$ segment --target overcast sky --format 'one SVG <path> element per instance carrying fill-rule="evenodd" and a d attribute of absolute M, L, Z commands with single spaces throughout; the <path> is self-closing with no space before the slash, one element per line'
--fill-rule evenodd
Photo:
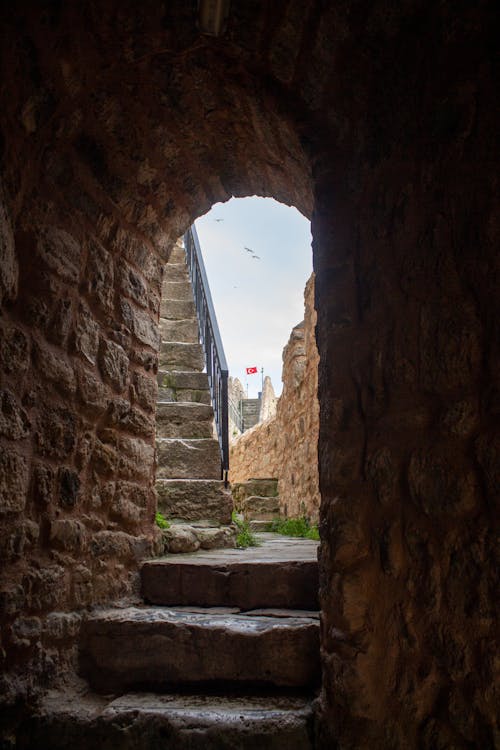
<path fill-rule="evenodd" d="M 239 378 L 244 385 L 248 382 L 250 397 L 256 397 L 261 387 L 260 371 L 263 366 L 265 375 L 270 375 L 277 394 L 281 393 L 282 350 L 288 340 L 292 328 L 304 318 L 303 292 L 306 282 L 312 272 L 312 260 L 310 224 L 296 209 L 285 206 L 271 199 L 252 197 L 216 204 L 210 212 L 196 221 L 196 225 L 230 373 Z M 260 374 L 246 377 L 245 367 L 256 366 Z"/>

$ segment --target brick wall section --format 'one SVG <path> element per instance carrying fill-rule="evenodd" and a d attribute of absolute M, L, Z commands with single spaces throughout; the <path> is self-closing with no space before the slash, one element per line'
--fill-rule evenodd
<path fill-rule="evenodd" d="M 319 359 L 315 339 L 316 313 L 314 307 L 314 273 L 306 285 L 304 296 L 305 306 L 305 320 L 293 329 L 288 343 L 283 352 L 283 390 L 277 405 L 276 416 L 256 426 L 236 440 L 231 446 L 230 459 L 230 477 L 232 482 L 240 482 L 250 478 L 275 477 L 279 479 L 280 512 L 283 516 L 294 517 L 305 515 L 314 522 L 318 522 L 320 502 L 318 479 L 318 456 L 319 406 L 317 397 L 318 363 Z"/>

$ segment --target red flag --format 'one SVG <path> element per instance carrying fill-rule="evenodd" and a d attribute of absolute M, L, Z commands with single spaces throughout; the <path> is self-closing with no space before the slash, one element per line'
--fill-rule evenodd
<path fill-rule="evenodd" d="M 257 372 L 257 367 L 255 366 L 253 367 L 247 367 L 246 370 L 246 374 L 256 374 Z"/>

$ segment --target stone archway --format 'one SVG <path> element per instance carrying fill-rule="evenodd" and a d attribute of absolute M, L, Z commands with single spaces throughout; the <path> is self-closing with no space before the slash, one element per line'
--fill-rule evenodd
<path fill-rule="evenodd" d="M 382 3 L 325 7 L 320 2 L 235 4 L 225 39 L 200 38 L 191 5 L 155 2 L 24 3 L 2 11 L 3 71 L 1 263 L 2 341 L 2 647 L 8 654 L 2 688 L 17 690 L 19 674 L 40 686 L 69 658 L 69 645 L 79 617 L 67 613 L 129 592 L 136 562 L 151 545 L 152 406 L 161 265 L 176 237 L 216 200 L 251 193 L 272 196 L 312 215 L 318 320 L 322 519 L 323 684 L 320 743 L 337 742 L 342 747 L 492 746 L 494 699 L 490 692 L 494 588 L 487 561 L 492 558 L 492 498 L 497 487 L 498 439 L 493 421 L 495 304 L 494 141 L 491 9 L 487 2 L 463 12 L 447 4 L 429 9 L 414 1 L 391 13 Z"/>

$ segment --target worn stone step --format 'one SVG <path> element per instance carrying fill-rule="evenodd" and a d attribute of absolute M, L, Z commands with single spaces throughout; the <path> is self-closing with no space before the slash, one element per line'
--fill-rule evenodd
<path fill-rule="evenodd" d="M 125 748 L 129 750 L 222 750 L 312 750 L 313 722 L 313 708 L 311 698 L 279 695 L 243 695 L 127 693 L 116 698 L 90 694 L 66 692 L 52 691 L 44 698 L 34 717 L 26 723 L 16 745 L 17 750 L 31 750 L 36 747 L 54 750 L 88 750 L 92 748 Z"/>
<path fill-rule="evenodd" d="M 214 552 L 198 552 L 188 555 L 170 555 L 166 557 L 144 562 L 141 569 L 142 592 L 145 599 L 151 603 L 168 606 L 173 605 L 227 606 L 247 610 L 273 607 L 312 610 L 318 609 L 318 584 L 317 543 L 310 540 L 276 540 L 273 534 L 261 534 L 262 546 L 256 548 L 225 550 Z"/>
<path fill-rule="evenodd" d="M 195 439 L 173 438 L 157 438 L 156 442 L 157 452 L 157 477 L 168 479 L 221 479 L 221 460 L 219 444 L 217 440 L 208 438 Z"/>
<path fill-rule="evenodd" d="M 212 520 L 222 524 L 229 524 L 231 520 L 231 515 L 233 508 L 233 502 L 231 494 L 224 486 L 224 482 L 213 480 L 175 479 L 171 480 L 165 479 L 157 479 L 155 484 L 158 497 L 158 509 L 168 518 L 178 518 L 190 521 Z"/>
<path fill-rule="evenodd" d="M 202 346 L 198 343 L 170 342 L 166 342 L 162 341 L 159 356 L 159 362 L 161 367 L 173 370 L 202 372 L 204 366 L 204 356 Z"/>
<path fill-rule="evenodd" d="M 83 623 L 81 632 L 80 665 L 81 673 L 98 692 L 121 692 L 130 690 L 166 688 L 173 685 L 219 684 L 270 685 L 278 687 L 310 687 L 318 684 L 320 673 L 319 648 L 319 622 L 314 618 L 250 617 L 242 615 L 195 614 L 170 608 L 147 607 L 131 609 L 108 609 L 92 615 Z"/>
<path fill-rule="evenodd" d="M 185 282 L 190 280 L 187 266 L 185 262 L 186 261 L 178 262 L 169 261 L 164 268 L 163 284 L 170 282 L 181 281 Z"/>
<path fill-rule="evenodd" d="M 197 319 L 171 320 L 160 318 L 160 328 L 161 340 L 165 342 L 199 343 L 199 332 Z"/>
<path fill-rule="evenodd" d="M 158 402 L 156 413 L 156 431 L 157 437 L 170 438 L 214 438 L 213 417 L 213 410 L 211 405 L 186 402 Z"/>
<path fill-rule="evenodd" d="M 182 554 L 191 553 L 199 549 L 210 550 L 228 548 L 234 548 L 236 544 L 237 528 L 233 525 L 222 526 L 209 521 L 187 523 L 176 521 L 162 532 L 163 553 L 175 553 Z"/>
<path fill-rule="evenodd" d="M 176 300 L 162 299 L 160 310 L 160 314 L 162 318 L 176 320 L 192 318 L 196 318 L 196 312 L 194 302 L 191 300 Z"/>
<path fill-rule="evenodd" d="M 278 496 L 278 479 L 274 478 L 253 478 L 247 480 L 244 482 L 236 482 L 232 483 L 232 490 L 235 500 L 239 501 L 251 496 L 266 497 L 274 497 Z"/>
<path fill-rule="evenodd" d="M 176 264 L 177 263 L 182 263 L 186 264 L 186 252 L 182 243 L 178 242 L 172 249 L 170 253 L 168 263 Z"/>
<path fill-rule="evenodd" d="M 162 299 L 167 300 L 178 300 L 193 301 L 193 294 L 191 284 L 189 279 L 181 281 L 164 281 L 162 284 Z"/>
<path fill-rule="evenodd" d="M 253 495 L 252 496 L 241 499 L 237 505 L 238 509 L 242 512 L 246 520 L 250 520 L 271 521 L 278 516 L 280 511 L 279 502 L 279 497 L 261 497 Z"/>

